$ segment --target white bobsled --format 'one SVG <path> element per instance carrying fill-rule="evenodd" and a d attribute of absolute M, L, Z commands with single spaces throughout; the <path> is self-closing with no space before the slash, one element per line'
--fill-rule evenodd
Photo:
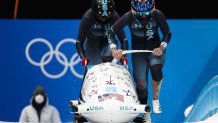
<path fill-rule="evenodd" d="M 112 63 L 104 63 L 96 65 L 89 69 L 84 79 L 83 85 L 81 91 L 81 95 L 79 100 L 71 100 L 70 103 L 71 108 L 71 112 L 74 113 L 75 118 L 75 122 L 81 122 L 85 121 L 97 123 L 127 123 L 132 121 L 137 118 L 139 113 L 150 113 L 150 105 L 144 105 L 140 104 L 133 82 L 132 77 L 128 70 L 124 67 L 115 63 L 117 60 L 113 59 Z M 128 50 L 123 52 L 123 54 L 133 53 L 146 52 L 153 52 L 148 50 Z M 135 122 L 140 122 L 139 120 Z"/>
<path fill-rule="evenodd" d="M 137 117 L 139 113 L 146 113 L 150 112 L 150 107 L 147 105 L 140 105 L 137 94 L 135 90 L 135 87 L 133 83 L 132 77 L 129 72 L 126 68 L 120 65 L 108 62 L 93 66 L 91 69 L 89 69 L 85 77 L 83 85 L 81 91 L 81 96 L 79 100 L 71 100 L 70 102 L 72 111 L 75 115 L 75 118 L 84 117 L 88 122 L 101 123 L 127 123 L 133 121 Z M 79 119 L 74 119 L 77 120 Z"/>

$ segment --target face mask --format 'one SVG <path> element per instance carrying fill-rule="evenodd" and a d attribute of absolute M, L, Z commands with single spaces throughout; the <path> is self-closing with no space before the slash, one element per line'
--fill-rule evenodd
<path fill-rule="evenodd" d="M 40 104 L 44 101 L 44 97 L 40 94 L 39 94 L 35 96 L 35 99 L 36 103 Z"/>

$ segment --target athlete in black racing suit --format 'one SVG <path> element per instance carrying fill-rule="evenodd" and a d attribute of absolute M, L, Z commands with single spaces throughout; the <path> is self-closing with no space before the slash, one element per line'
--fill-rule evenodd
<path fill-rule="evenodd" d="M 131 34 L 131 44 L 133 50 L 152 50 L 154 53 L 138 53 L 132 54 L 132 61 L 133 75 L 137 85 L 137 93 L 139 97 L 141 104 L 147 104 L 148 94 L 148 72 L 150 68 L 152 76 L 153 101 L 153 112 L 157 114 L 161 113 L 161 107 L 159 103 L 159 95 L 162 79 L 163 78 L 162 69 L 165 62 L 166 51 L 166 47 L 169 42 L 171 37 L 171 33 L 168 24 L 164 15 L 159 9 L 155 9 L 155 5 L 154 0 L 131 0 L 131 10 L 121 17 L 112 27 L 111 31 L 116 34 L 126 26 L 128 26 L 130 30 Z M 150 114 L 145 114 L 144 118 L 147 122 L 151 121 L 150 118 Z M 163 35 L 162 39 L 160 39 L 158 28 L 159 28 Z"/>
<path fill-rule="evenodd" d="M 76 48 L 79 55 L 82 60 L 82 64 L 83 66 L 92 65 L 96 65 L 105 62 L 111 61 L 113 58 L 113 56 L 117 58 L 117 57 L 121 57 L 121 55 L 119 56 L 115 55 L 115 54 L 119 54 L 123 50 L 128 50 L 128 42 L 126 38 L 126 36 L 123 30 L 118 31 L 118 35 L 117 36 L 120 42 L 121 47 L 122 50 L 117 50 L 115 49 L 118 45 L 118 43 L 114 34 L 110 32 L 111 27 L 114 23 L 115 21 L 119 19 L 119 17 L 118 13 L 114 10 L 115 6 L 113 0 L 93 0 L 92 2 L 92 6 L 83 16 L 81 20 L 79 31 L 76 44 Z M 123 64 L 126 63 L 127 65 L 128 60 L 124 57 L 122 57 L 120 61 L 122 65 Z M 87 67 L 86 67 L 83 79 L 83 81 L 87 71 Z M 84 101 L 80 92 L 80 101 Z M 112 50 L 113 52 L 114 54 L 112 54 Z"/>
<path fill-rule="evenodd" d="M 112 49 L 116 48 L 116 47 L 118 43 L 116 39 L 114 34 L 108 33 L 108 32 L 115 21 L 119 19 L 119 17 L 118 13 L 114 10 L 115 6 L 113 0 L 93 0 L 92 4 L 92 8 L 87 11 L 83 16 L 82 20 L 81 21 L 78 35 L 76 45 L 77 51 L 80 56 L 83 65 L 86 66 L 87 64 L 92 65 L 100 64 L 101 63 L 105 61 L 101 61 L 107 59 L 106 61 L 110 61 L 113 57 L 112 53 Z M 128 49 L 128 42 L 126 38 L 125 34 L 123 30 L 119 31 L 118 36 L 122 50 Z"/>

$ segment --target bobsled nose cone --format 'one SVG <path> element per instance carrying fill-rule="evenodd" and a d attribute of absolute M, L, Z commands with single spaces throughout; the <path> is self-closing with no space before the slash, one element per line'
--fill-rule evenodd
<path fill-rule="evenodd" d="M 145 107 L 145 112 L 148 112 L 149 113 L 151 109 L 152 108 L 148 105 L 146 106 Z"/>

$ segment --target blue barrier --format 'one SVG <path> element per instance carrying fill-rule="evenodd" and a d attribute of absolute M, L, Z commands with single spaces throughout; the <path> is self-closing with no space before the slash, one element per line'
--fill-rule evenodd
<path fill-rule="evenodd" d="M 218 92 L 218 75 L 217 75 L 209 81 L 207 85 L 206 85 L 202 91 L 194 104 L 194 105 L 190 113 L 186 119 L 185 120 L 186 122 L 190 122 L 203 121 L 205 120 L 214 114 L 218 112 L 218 96 L 217 98 Z"/>
<path fill-rule="evenodd" d="M 0 20 L 0 84 L 1 82 L 0 91 L 0 121 L 18 121 L 22 108 L 29 104 L 35 85 L 40 85 L 44 86 L 49 97 L 49 102 L 59 110 L 62 121 L 65 122 L 72 121 L 73 117 L 70 111 L 69 104 L 69 100 L 74 99 L 78 99 L 82 82 L 82 79 L 77 77 L 75 73 L 83 74 L 84 70 L 78 57 L 75 57 L 76 50 L 73 39 L 76 39 L 79 28 L 80 20 Z M 170 43 L 167 48 L 167 60 L 164 69 L 164 78 L 160 96 L 160 101 L 164 112 L 160 115 L 151 114 L 152 122 L 158 123 L 171 122 L 179 122 L 184 121 L 184 117 L 183 112 L 187 105 L 194 103 L 199 94 L 208 80 L 218 73 L 218 36 L 218 20 L 168 20 L 172 33 L 172 38 Z M 151 104 L 152 96 L 151 84 L 149 80 L 149 104 Z M 125 31 L 130 45 L 131 43 L 131 39 L 128 27 L 126 27 Z M 129 68 L 131 72 L 131 55 L 128 55 L 129 59 Z M 32 42 L 37 40 L 37 43 L 32 44 Z M 38 41 L 44 39 L 44 43 Z M 30 45 L 30 49 L 26 47 Z M 27 56 L 30 56 L 30 60 Z"/>

